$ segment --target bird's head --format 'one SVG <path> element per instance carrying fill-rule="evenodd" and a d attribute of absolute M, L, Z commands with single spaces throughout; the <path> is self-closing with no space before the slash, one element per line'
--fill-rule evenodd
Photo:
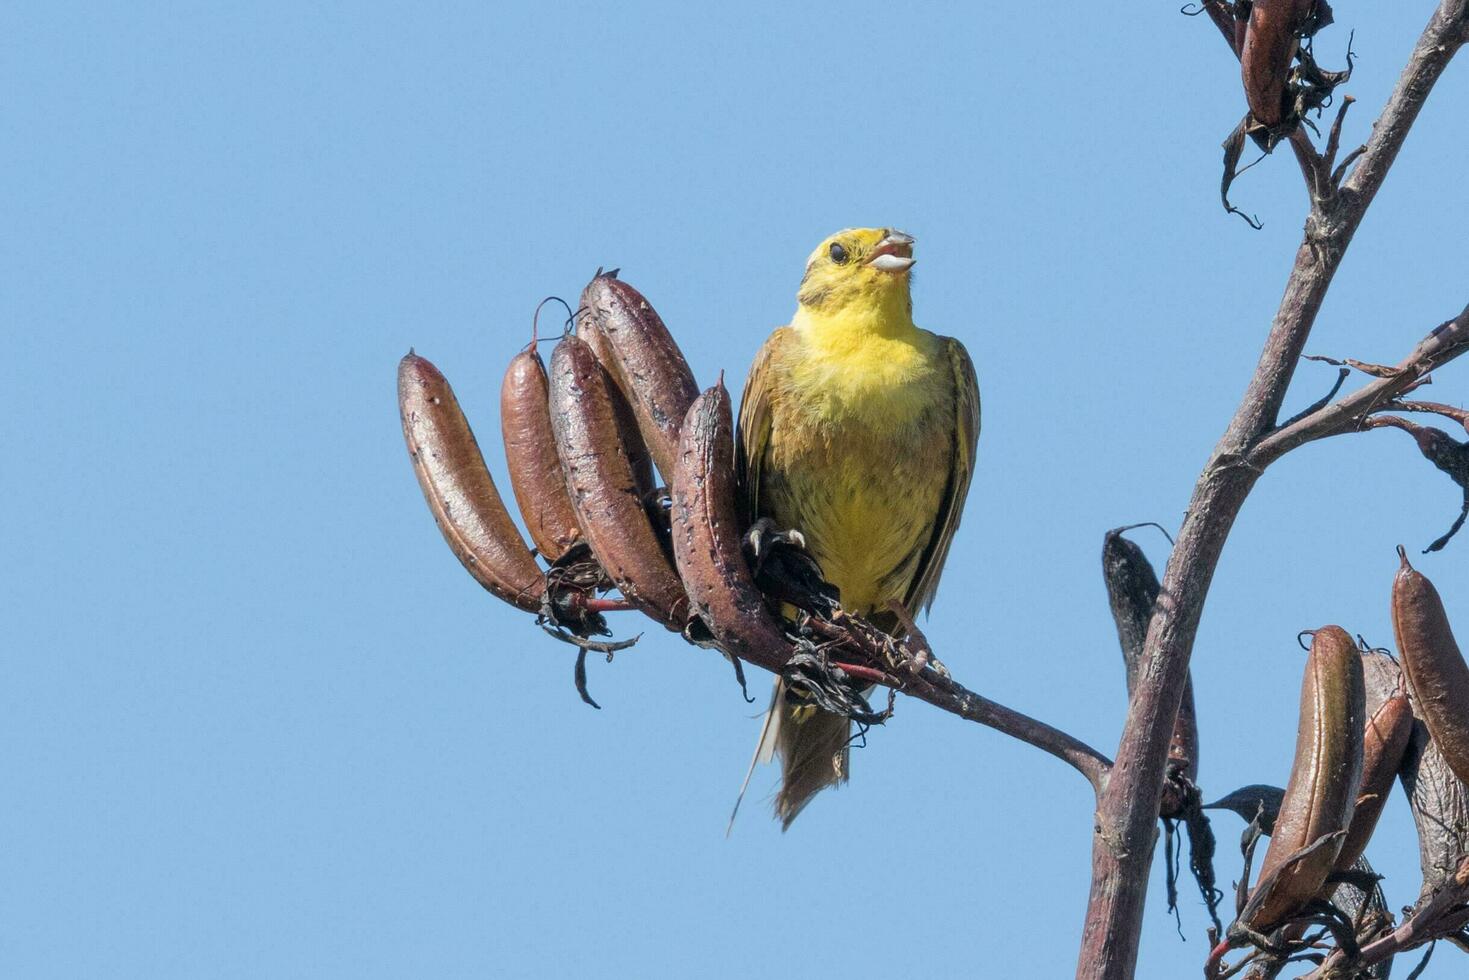
<path fill-rule="evenodd" d="M 840 231 L 826 238 L 809 257 L 798 295 L 799 305 L 814 313 L 834 314 L 850 306 L 898 306 L 911 310 L 909 291 L 910 270 L 915 260 L 912 254 L 914 239 L 905 233 L 889 228 L 857 228 Z"/>

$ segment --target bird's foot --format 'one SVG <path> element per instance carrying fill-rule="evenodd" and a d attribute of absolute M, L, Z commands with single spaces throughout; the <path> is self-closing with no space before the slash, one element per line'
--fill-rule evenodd
<path fill-rule="evenodd" d="M 757 574 L 758 570 L 773 549 L 784 546 L 806 551 L 805 537 L 796 529 L 779 529 L 769 517 L 761 517 L 755 521 L 745 536 L 745 545 L 754 560 Z"/>
<path fill-rule="evenodd" d="M 760 518 L 750 528 L 744 538 L 744 549 L 752 574 L 760 588 L 771 601 L 778 603 L 787 603 L 814 614 L 830 617 L 837 608 L 837 590 L 825 580 L 804 536 L 796 529 L 779 529 L 770 518 Z"/>
<path fill-rule="evenodd" d="M 945 679 L 952 677 L 946 666 L 935 656 L 927 639 L 903 603 L 893 600 L 886 604 L 906 633 L 905 647 L 910 651 L 911 657 L 905 665 L 913 674 L 920 674 L 926 667 Z"/>

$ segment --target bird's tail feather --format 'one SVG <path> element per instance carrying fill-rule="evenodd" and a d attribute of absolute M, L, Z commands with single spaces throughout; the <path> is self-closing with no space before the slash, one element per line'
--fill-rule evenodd
<path fill-rule="evenodd" d="M 844 716 L 822 711 L 814 706 L 788 703 L 780 690 L 773 709 L 778 715 L 773 741 L 782 766 L 782 782 L 775 799 L 776 815 L 785 830 L 812 798 L 823 789 L 846 782 L 849 774 L 851 721 Z"/>
<path fill-rule="evenodd" d="M 822 711 L 813 706 L 788 703 L 783 682 L 777 679 L 770 707 L 766 714 L 760 738 L 730 818 L 729 833 L 756 765 L 772 761 L 778 754 L 782 767 L 782 781 L 774 802 L 775 813 L 785 830 L 812 798 L 824 788 L 846 782 L 849 774 L 850 721 L 846 717 Z"/>
<path fill-rule="evenodd" d="M 774 758 L 777 736 L 781 715 L 779 708 L 783 699 L 783 683 L 778 677 L 775 682 L 771 703 L 765 714 L 760 737 L 746 773 L 730 816 L 726 831 L 726 838 L 730 835 L 743 798 L 747 790 L 756 767 L 769 762 Z"/>

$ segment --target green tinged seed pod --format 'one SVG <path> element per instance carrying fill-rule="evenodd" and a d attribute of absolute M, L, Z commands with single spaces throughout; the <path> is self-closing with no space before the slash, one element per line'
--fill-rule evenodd
<path fill-rule="evenodd" d="M 1363 735 L 1362 772 L 1355 810 L 1335 867 L 1338 872 L 1350 869 L 1364 852 L 1387 800 L 1404 758 L 1413 727 L 1413 716 L 1408 697 L 1400 693 L 1386 699 L 1366 722 Z"/>
<path fill-rule="evenodd" d="M 1351 637 L 1338 626 L 1326 626 L 1314 633 L 1301 690 L 1299 729 L 1293 766 L 1258 882 L 1239 921 L 1256 932 L 1269 932 L 1295 916 L 1320 893 L 1337 861 L 1354 811 L 1362 768 L 1365 692 L 1361 657 Z"/>

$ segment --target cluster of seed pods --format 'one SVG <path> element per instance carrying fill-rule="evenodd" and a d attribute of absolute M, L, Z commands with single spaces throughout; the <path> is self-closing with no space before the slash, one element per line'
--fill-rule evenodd
<path fill-rule="evenodd" d="M 1214 969 L 1227 948 L 1251 945 L 1284 957 L 1313 925 L 1333 932 L 1339 948 L 1355 950 L 1359 943 L 1390 933 L 1390 918 L 1367 924 L 1365 936 L 1353 932 L 1364 924 L 1331 904 L 1345 881 L 1369 891 L 1372 883 L 1361 881 L 1362 857 L 1396 781 L 1401 781 L 1419 832 L 1425 903 L 1443 888 L 1454 887 L 1453 875 L 1469 855 L 1469 668 L 1455 640 L 1441 597 L 1428 578 L 1411 566 L 1400 547 L 1400 566 L 1391 591 L 1391 613 L 1401 664 L 1382 651 L 1367 649 L 1336 625 L 1314 630 L 1302 685 L 1296 750 L 1287 788 L 1274 796 L 1261 792 L 1258 822 L 1271 839 L 1255 882 L 1240 889 L 1237 918 L 1209 960 Z"/>
<path fill-rule="evenodd" d="M 398 388 L 404 435 L 423 494 L 450 548 L 471 575 L 495 596 L 578 638 L 604 632 L 603 611 L 636 608 L 670 631 L 685 632 L 696 623 L 698 636 L 731 654 L 779 671 L 793 651 L 780 622 L 756 586 L 742 550 L 743 527 L 737 499 L 730 397 L 721 382 L 701 395 L 687 362 L 663 321 L 643 295 L 615 274 L 597 274 L 583 291 L 575 325 L 555 344 L 548 371 L 533 341 L 509 363 L 501 391 L 501 424 L 511 488 L 530 542 L 521 537 L 447 380 L 429 360 L 411 352 L 399 363 Z M 655 483 L 654 465 L 667 487 Z M 601 595 L 614 587 L 621 598 Z"/>

